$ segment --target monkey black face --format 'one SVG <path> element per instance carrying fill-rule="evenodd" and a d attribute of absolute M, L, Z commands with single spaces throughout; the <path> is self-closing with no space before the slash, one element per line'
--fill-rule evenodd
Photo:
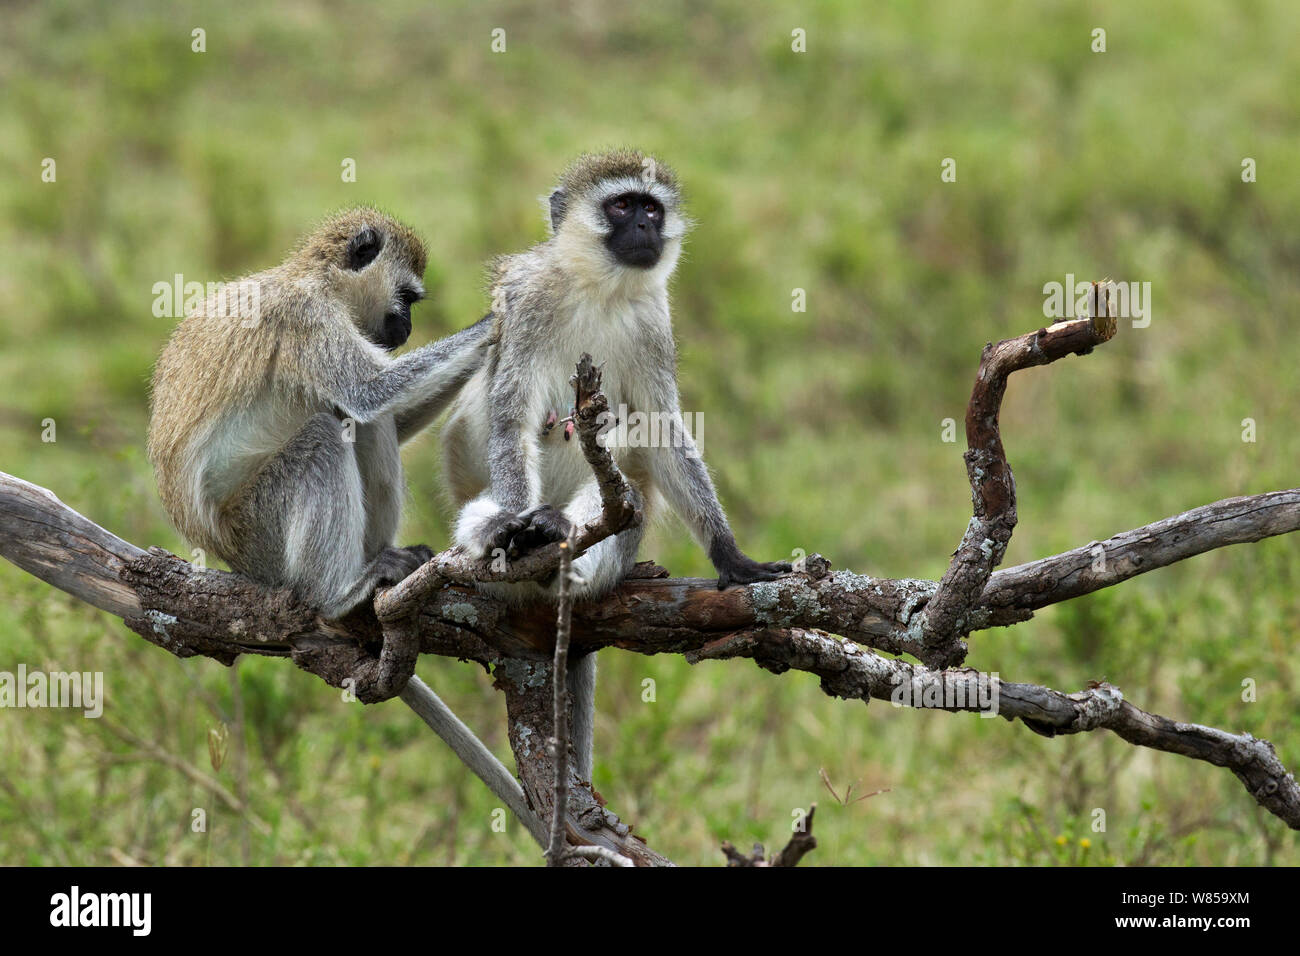
<path fill-rule="evenodd" d="M 658 262 L 663 248 L 662 230 L 664 223 L 664 211 L 662 205 L 650 194 L 633 192 L 616 196 L 605 201 L 603 211 L 611 227 L 606 244 L 618 261 L 625 265 L 641 268 L 651 268 Z"/>
<path fill-rule="evenodd" d="M 382 329 L 370 338 L 374 343 L 389 351 L 395 350 L 407 341 L 412 331 L 411 309 L 414 304 L 424 297 L 418 290 L 405 286 L 397 293 L 397 304 L 385 314 Z"/>

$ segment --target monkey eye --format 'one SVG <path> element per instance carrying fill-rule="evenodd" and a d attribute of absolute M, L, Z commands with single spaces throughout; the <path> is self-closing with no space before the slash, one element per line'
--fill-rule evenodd
<path fill-rule="evenodd" d="M 647 214 L 653 216 L 658 214 L 659 210 L 659 206 L 653 200 L 645 203 L 643 208 Z"/>
<path fill-rule="evenodd" d="M 424 294 L 410 287 L 404 287 L 398 291 L 398 298 L 407 309 L 424 298 Z"/>
<path fill-rule="evenodd" d="M 627 197 L 623 196 L 608 201 L 605 205 L 606 214 L 611 218 L 621 218 L 627 215 L 630 211 L 631 205 Z"/>
<path fill-rule="evenodd" d="M 357 271 L 372 263 L 380 252 L 383 243 L 382 238 L 373 228 L 367 227 L 356 234 L 349 242 L 347 250 L 347 269 Z"/>

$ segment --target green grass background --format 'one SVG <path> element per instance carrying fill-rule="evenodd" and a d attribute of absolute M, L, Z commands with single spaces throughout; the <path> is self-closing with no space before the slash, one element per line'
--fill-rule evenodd
<path fill-rule="evenodd" d="M 705 450 L 743 549 L 767 560 L 804 548 L 864 574 L 938 577 L 970 516 L 960 445 L 941 441 L 942 420 L 961 419 L 982 344 L 1044 325 L 1042 286 L 1069 273 L 1152 282 L 1154 318 L 1087 357 L 1016 375 L 1003 408 L 1003 433 L 1020 487 L 1020 518 L 1008 565 L 1076 546 L 1222 497 L 1296 486 L 1300 222 L 1300 7 L 1288 2 L 763 4 L 429 3 L 143 4 L 11 3 L 0 41 L 0 469 L 53 489 L 66 503 L 131 541 L 189 553 L 162 514 L 144 452 L 149 368 L 172 323 L 150 314 L 156 280 L 230 278 L 277 262 L 301 232 L 332 208 L 374 201 L 416 226 L 429 240 L 428 301 L 416 311 L 417 343 L 466 325 L 484 312 L 483 261 L 545 235 L 537 200 L 572 154 L 614 143 L 642 146 L 676 165 L 697 220 L 673 291 L 684 407 L 706 416 Z M 1300 840 L 1254 804 L 1230 772 L 1097 735 L 1048 740 L 1004 721 L 830 700 L 806 674 L 771 675 L 743 662 L 700 664 L 603 652 L 595 785 L 660 850 L 681 863 L 721 863 L 718 842 L 784 844 L 793 810 L 818 800 L 816 864 L 1300 864 Z M 0 711 L 0 863 L 536 864 L 539 853 L 517 823 L 493 830 L 494 799 L 400 703 L 362 708 L 281 660 L 177 661 L 120 624 L 0 562 L 0 667 L 104 671 L 108 706 L 101 722 L 64 710 Z M 970 665 L 1069 691 L 1105 677 L 1144 709 L 1272 739 L 1290 767 L 1300 765 L 1294 650 L 1300 606 L 1299 538 L 1214 552 L 973 638 Z M 507 761 L 502 701 L 479 668 L 426 658 L 419 671 Z M 410 448 L 407 541 L 447 542 L 433 436 Z M 643 551 L 680 574 L 709 574 L 706 555 L 670 524 Z M 219 772 L 209 762 L 207 733 L 230 725 L 230 752 Z M 840 790 L 890 792 L 842 807 L 822 788 L 821 767 Z M 180 766 L 216 779 L 248 807 L 237 813 Z M 40 182 L 42 158 L 57 159 L 57 183 Z M 1108 52 L 1090 52 L 1092 28 L 1106 28 Z M 1258 183 L 1241 182 L 1242 158 L 1258 161 Z M 944 157 L 957 159 L 957 183 L 939 181 Z M 56 419 L 58 442 L 41 443 L 42 419 Z M 191 832 L 192 809 L 208 811 L 207 833 Z M 190 52 L 193 28 L 206 29 L 207 53 Z M 793 28 L 807 30 L 807 53 L 791 52 Z M 341 182 L 343 158 L 356 159 L 358 182 Z M 506 30 L 507 52 L 490 52 L 492 29 Z M 806 289 L 807 312 L 791 312 L 792 289 Z M 641 702 L 644 678 L 657 680 L 657 702 Z M 1256 421 L 1257 442 L 1242 442 L 1242 419 Z"/>

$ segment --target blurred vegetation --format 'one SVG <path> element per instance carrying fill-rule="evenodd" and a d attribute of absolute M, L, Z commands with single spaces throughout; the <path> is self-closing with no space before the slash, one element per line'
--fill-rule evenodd
<path fill-rule="evenodd" d="M 65 502 L 131 541 L 190 553 L 164 519 L 144 453 L 149 369 L 172 324 L 150 314 L 155 281 L 228 278 L 275 262 L 326 211 L 364 201 L 388 207 L 428 237 L 430 301 L 417 311 L 417 343 L 466 325 L 484 312 L 483 261 L 545 235 L 537 199 L 575 152 L 624 142 L 657 152 L 678 168 L 698 221 L 674 286 L 684 408 L 705 413 L 705 449 L 744 549 L 767 560 L 801 548 L 863 573 L 938 577 L 970 514 L 960 446 L 940 441 L 943 419 L 961 419 L 982 344 L 1041 326 L 1044 282 L 1107 276 L 1153 283 L 1153 320 L 1088 357 L 1018 374 L 1007 395 L 1002 426 L 1020 489 L 1020 521 L 1008 565 L 1075 546 L 1223 497 L 1296 486 L 1300 392 L 1294 319 L 1300 300 L 1300 7 L 1283 1 L 1150 7 L 1117 2 L 862 4 L 595 4 L 461 3 L 9 4 L 0 55 L 0 468 L 54 490 Z M 1230 772 L 1097 736 L 1047 740 L 1001 721 L 833 701 L 806 675 L 602 653 L 596 785 L 657 849 L 684 863 L 720 863 L 719 842 L 784 844 L 792 810 L 817 800 L 818 864 L 1300 864 L 1300 840 L 1254 805 Z M 539 854 L 516 822 L 495 833 L 491 797 L 399 703 L 363 709 L 280 660 L 178 661 L 134 637 L 120 624 L 0 562 L 0 668 L 103 670 L 108 704 L 101 722 L 62 710 L 0 712 L 0 863 L 538 863 Z M 1300 764 L 1293 651 L 1300 614 L 1300 538 L 1217 551 L 973 639 L 970 665 L 1071 691 L 1105 677 L 1148 710 L 1270 738 L 1291 768 Z M 484 673 L 461 663 L 426 659 L 420 672 L 507 761 L 502 704 Z M 434 439 L 410 448 L 407 541 L 448 540 Z M 709 574 L 706 556 L 671 524 L 643 551 L 681 574 Z M 241 814 L 129 737 L 134 733 L 245 799 Z M 836 787 L 890 792 L 840 807 L 821 786 L 821 767 Z M 206 738 L 222 722 L 232 727 L 229 757 L 214 771 Z M 191 833 L 192 808 L 207 809 L 208 833 Z M 957 159 L 957 183 L 940 182 L 942 158 Z M 1242 158 L 1258 161 L 1258 183 L 1241 182 Z M 792 28 L 807 30 L 807 53 L 791 53 Z M 40 181 L 42 158 L 57 160 L 57 183 Z M 1096 26 L 1107 29 L 1107 53 L 1089 50 Z M 356 159 L 358 182 L 341 182 L 343 158 Z M 657 681 L 657 703 L 640 701 L 643 678 Z M 41 443 L 44 418 L 57 421 L 57 443 Z M 807 312 L 791 311 L 792 289 L 807 290 Z M 206 29 L 206 53 L 190 52 L 194 28 Z M 496 27 L 506 29 L 506 53 L 489 50 Z M 1244 418 L 1257 422 L 1258 441 L 1242 442 Z M 1106 810 L 1106 832 L 1092 832 L 1093 808 Z M 1244 679 L 1257 682 L 1258 701 L 1242 702 Z"/>

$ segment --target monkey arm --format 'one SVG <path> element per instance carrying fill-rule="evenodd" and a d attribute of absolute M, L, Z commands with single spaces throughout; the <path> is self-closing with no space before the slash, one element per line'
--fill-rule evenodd
<path fill-rule="evenodd" d="M 658 411 L 668 411 L 668 428 L 660 433 L 660 447 L 649 449 L 650 470 L 655 483 L 671 507 L 688 525 L 706 550 L 719 575 L 719 589 L 734 583 L 741 584 L 773 579 L 792 567 L 786 562 L 757 562 L 745 555 L 737 545 L 698 447 L 684 426 L 675 390 L 669 395 L 664 392 Z"/>
<path fill-rule="evenodd" d="M 524 427 L 527 387 L 518 375 L 500 374 L 499 370 L 490 377 L 487 396 L 489 423 L 486 452 L 490 487 L 463 505 L 457 519 L 454 537 L 457 544 L 475 557 L 486 557 L 498 548 L 505 548 L 529 528 L 533 509 L 540 499 L 539 448 L 535 431 Z"/>
<path fill-rule="evenodd" d="M 370 375 L 351 377 L 345 373 L 330 398 L 344 414 L 361 423 L 372 422 L 386 415 L 414 415 L 430 419 L 443 409 L 457 391 L 481 365 L 486 356 L 492 322 L 486 319 L 445 339 L 426 345 L 386 365 L 370 361 Z M 340 375 L 338 370 L 363 364 L 359 354 L 337 364 L 334 376 Z M 362 350 L 353 342 L 348 345 L 358 353 Z"/>
<path fill-rule="evenodd" d="M 437 390 L 425 396 L 413 404 L 399 410 L 395 417 L 399 442 L 404 443 L 432 423 L 445 408 L 458 388 Z M 493 323 L 493 315 L 490 313 L 477 323 L 444 341 L 454 341 L 463 336 L 469 337 L 473 342 L 481 341 L 486 333 L 490 333 Z"/>
<path fill-rule="evenodd" d="M 734 539 L 709 474 L 694 440 L 687 431 L 675 401 L 668 412 L 667 429 L 661 426 L 659 447 L 649 449 L 650 470 L 655 484 L 664 496 L 672 510 L 686 522 L 699 542 L 711 553 L 716 542 Z"/>
<path fill-rule="evenodd" d="M 528 405 L 525 399 L 528 391 L 526 383 L 514 375 L 498 374 L 493 377 L 489 399 L 490 428 L 487 453 L 492 500 L 501 511 L 517 515 L 540 504 L 541 484 L 539 469 L 540 453 L 536 431 L 525 427 Z"/>

